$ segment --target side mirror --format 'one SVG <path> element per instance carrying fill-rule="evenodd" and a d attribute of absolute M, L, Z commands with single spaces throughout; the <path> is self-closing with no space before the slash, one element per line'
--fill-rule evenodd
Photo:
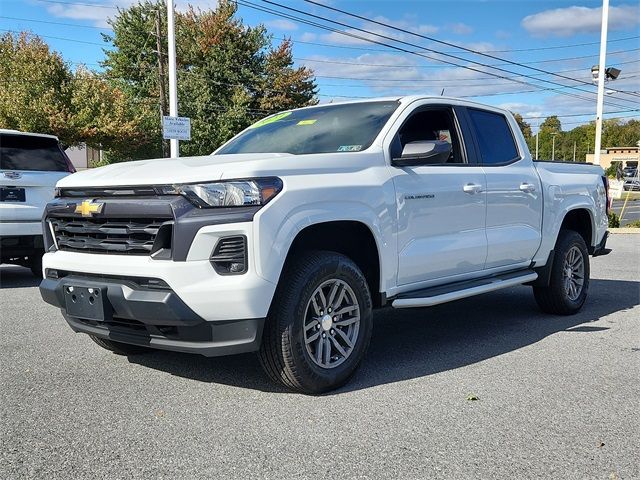
<path fill-rule="evenodd" d="M 435 164 L 444 163 L 448 160 L 452 150 L 452 146 L 449 142 L 438 140 L 430 140 L 426 141 L 418 141 L 410 142 L 405 145 L 400 158 L 396 158 L 392 159 L 392 164 L 396 166 L 407 166 L 429 164 Z"/>

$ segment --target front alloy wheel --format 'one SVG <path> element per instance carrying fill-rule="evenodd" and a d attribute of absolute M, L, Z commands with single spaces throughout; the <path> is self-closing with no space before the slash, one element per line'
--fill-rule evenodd
<path fill-rule="evenodd" d="M 282 275 L 265 327 L 259 355 L 263 368 L 272 379 L 294 390 L 306 393 L 318 394 L 337 388 L 345 384 L 357 369 L 369 345 L 372 329 L 372 303 L 367 282 L 362 272 L 352 260 L 339 253 L 323 251 L 301 253 L 289 263 Z"/>
<path fill-rule="evenodd" d="M 330 369 L 341 365 L 353 352 L 358 336 L 360 324 L 360 308 L 355 294 L 351 288 L 346 282 L 336 279 L 331 279 L 322 283 L 313 293 L 307 305 L 304 333 L 306 349 L 313 362 L 320 367 Z"/>

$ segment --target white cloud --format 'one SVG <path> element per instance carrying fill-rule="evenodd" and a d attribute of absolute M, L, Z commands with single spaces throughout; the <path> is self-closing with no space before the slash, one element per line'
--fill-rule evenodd
<path fill-rule="evenodd" d="M 601 25 L 602 9 L 578 6 L 548 10 L 525 17 L 520 24 L 531 34 L 538 37 L 551 35 L 561 37 L 567 37 L 582 33 L 596 33 L 600 31 Z M 609 7 L 609 30 L 625 30 L 637 28 L 640 23 L 640 7 L 630 5 Z"/>
<path fill-rule="evenodd" d="M 277 19 L 264 22 L 265 26 L 275 29 L 283 31 L 290 31 L 297 30 L 298 26 L 294 23 L 288 20 L 284 19 Z"/>
<path fill-rule="evenodd" d="M 51 4 L 46 7 L 48 12 L 55 17 L 89 21 L 93 22 L 93 25 L 101 27 L 108 27 L 108 19 L 117 15 L 117 10 L 111 7 L 127 8 L 133 4 L 138 2 L 138 0 L 112 0 L 107 8 L 102 1 L 82 0 L 84 4 Z M 216 0 L 175 0 L 175 8 L 180 11 L 186 11 L 189 5 L 197 9 L 213 9 L 216 5 Z M 87 5 L 94 2 L 95 6 Z"/>
<path fill-rule="evenodd" d="M 449 31 L 450 30 L 454 33 L 460 35 L 467 35 L 473 33 L 474 29 L 470 26 L 463 23 L 454 23 L 448 26 Z"/>

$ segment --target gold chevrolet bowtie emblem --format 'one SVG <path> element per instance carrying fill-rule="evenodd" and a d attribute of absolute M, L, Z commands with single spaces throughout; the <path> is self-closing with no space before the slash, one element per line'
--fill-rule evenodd
<path fill-rule="evenodd" d="M 84 217 L 90 217 L 96 213 L 101 213 L 102 209 L 103 209 L 104 203 L 94 203 L 90 200 L 84 200 L 81 204 L 77 205 L 75 209 L 75 213 L 80 213 Z"/>

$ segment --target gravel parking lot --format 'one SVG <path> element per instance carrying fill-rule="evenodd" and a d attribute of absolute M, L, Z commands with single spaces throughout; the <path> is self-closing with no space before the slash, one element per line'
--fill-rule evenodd
<path fill-rule="evenodd" d="M 397 311 L 387 309 L 376 313 L 374 335 L 368 358 L 349 386 L 321 398 L 288 393 L 269 383 L 253 355 L 211 359 L 162 351 L 130 357 L 113 355 L 69 329 L 57 310 L 41 301 L 35 282 L 26 269 L 2 266 L 0 361 L 0 478 L 395 478 L 506 478 L 623 479 L 640 478 L 640 269 L 640 235 L 614 235 L 610 240 L 613 254 L 593 259 L 590 297 L 580 315 L 559 318 L 539 313 L 529 287 L 519 287 L 429 309 Z"/>

